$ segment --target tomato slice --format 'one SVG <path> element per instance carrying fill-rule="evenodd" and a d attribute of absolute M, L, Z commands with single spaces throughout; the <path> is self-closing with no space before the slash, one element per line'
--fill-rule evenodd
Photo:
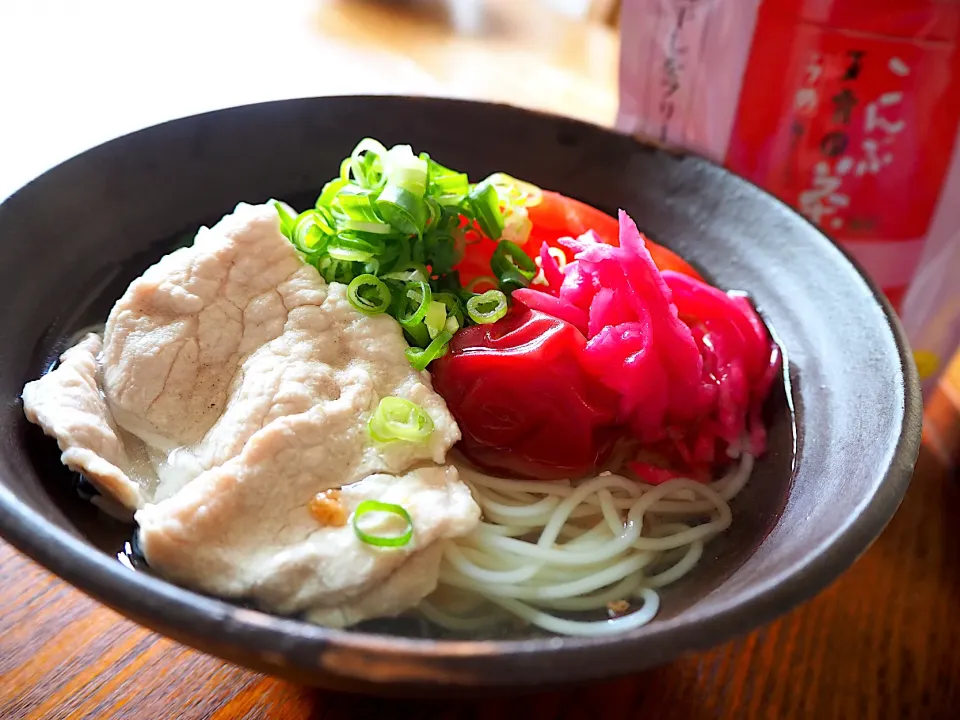
<path fill-rule="evenodd" d="M 492 277 L 492 270 L 490 264 L 493 253 L 497 247 L 497 243 L 485 237 L 467 245 L 464 257 L 456 268 L 460 275 L 461 283 L 466 287 L 477 278 L 486 277 Z M 481 292 L 490 288 L 485 285 L 476 287 L 476 291 Z"/>
<path fill-rule="evenodd" d="M 527 209 L 532 225 L 531 234 L 524 248 L 532 257 L 536 256 L 543 241 L 556 248 L 559 237 L 576 237 L 590 230 L 596 232 L 603 241 L 612 245 L 619 245 L 619 223 L 617 219 L 587 204 L 552 191 L 543 190 L 543 202 Z M 489 263 L 496 246 L 495 242 L 484 238 L 474 244 L 468 245 L 464 258 L 457 267 L 462 282 L 465 286 L 476 278 L 491 275 Z M 645 238 L 647 247 L 655 264 L 660 271 L 671 270 L 701 280 L 702 276 L 676 253 Z"/>
<path fill-rule="evenodd" d="M 555 246 L 557 238 L 567 236 L 576 237 L 590 230 L 596 232 L 604 242 L 614 245 L 619 245 L 619 223 L 617 219 L 587 204 L 552 191 L 543 190 L 543 202 L 527 209 L 533 227 L 527 248 L 539 248 L 543 241 Z M 646 245 L 656 266 L 662 271 L 671 270 L 702 280 L 700 274 L 677 254 L 666 248 L 646 239 Z"/>

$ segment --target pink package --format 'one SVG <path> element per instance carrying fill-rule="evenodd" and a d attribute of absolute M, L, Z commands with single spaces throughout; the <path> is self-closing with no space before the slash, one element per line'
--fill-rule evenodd
<path fill-rule="evenodd" d="M 960 2 L 940 0 L 622 0 L 619 129 L 642 138 L 696 152 L 722 164 L 795 207 L 852 253 L 898 309 L 910 339 L 925 391 L 929 390 L 960 345 L 960 46 Z"/>

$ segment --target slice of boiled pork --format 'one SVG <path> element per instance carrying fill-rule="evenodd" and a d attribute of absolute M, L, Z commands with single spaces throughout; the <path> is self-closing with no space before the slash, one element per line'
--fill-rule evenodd
<path fill-rule="evenodd" d="M 280 613 L 301 613 L 322 624 L 348 625 L 370 617 L 395 615 L 417 604 L 437 583 L 440 540 L 469 533 L 479 521 L 479 509 L 445 455 L 461 435 L 442 398 L 431 389 L 428 375 L 412 370 L 403 352 L 407 348 L 398 323 L 387 315 L 366 316 L 349 305 L 343 284 L 327 284 L 282 235 L 274 207 L 241 205 L 212 228 L 200 230 L 193 245 L 166 256 L 132 284 L 111 311 L 102 340 L 92 334 L 64 353 L 58 368 L 23 389 L 24 413 L 59 442 L 64 463 L 83 474 L 108 497 L 135 513 L 144 554 L 151 567 L 167 578 L 218 596 L 248 599 Z M 375 443 L 365 425 L 382 397 L 407 398 L 428 412 L 436 428 L 427 443 Z M 402 505 L 412 517 L 414 533 L 410 544 L 394 549 L 362 543 L 347 519 L 360 502 L 371 499 Z M 309 503 L 318 493 L 339 488 L 339 522 L 315 517 Z"/>

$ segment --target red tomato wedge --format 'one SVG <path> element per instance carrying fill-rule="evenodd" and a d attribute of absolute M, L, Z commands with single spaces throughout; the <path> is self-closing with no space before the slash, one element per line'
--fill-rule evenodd
<path fill-rule="evenodd" d="M 541 203 L 527 209 L 532 226 L 531 236 L 523 248 L 533 257 L 538 254 L 541 245 L 544 241 L 557 248 L 557 240 L 562 237 L 577 237 L 589 230 L 596 232 L 603 241 L 612 245 L 619 245 L 619 223 L 617 219 L 591 206 L 553 191 L 543 190 Z M 477 278 L 491 275 L 489 263 L 497 244 L 485 238 L 467 247 L 465 257 L 457 267 L 461 280 L 465 286 Z M 659 270 L 671 270 L 701 280 L 703 279 L 697 271 L 674 252 L 645 238 L 646 246 Z M 491 286 L 481 285 L 476 290 L 483 291 Z"/>
<path fill-rule="evenodd" d="M 528 208 L 528 215 L 533 227 L 530 238 L 525 248 L 532 255 L 537 253 L 543 241 L 555 246 L 558 238 L 566 236 L 576 237 L 590 230 L 596 232 L 605 243 L 619 245 L 619 223 L 617 219 L 582 202 L 544 189 L 542 203 Z M 702 280 L 698 272 L 674 252 L 653 242 L 646 238 L 646 246 L 659 270 L 672 270 Z"/>
<path fill-rule="evenodd" d="M 486 238 L 483 238 L 467 245 L 463 259 L 456 267 L 463 285 L 473 291 L 480 292 L 496 287 L 496 282 L 488 284 L 481 284 L 476 287 L 469 287 L 470 283 L 481 277 L 492 277 L 492 270 L 490 264 L 491 258 L 498 244 Z"/>

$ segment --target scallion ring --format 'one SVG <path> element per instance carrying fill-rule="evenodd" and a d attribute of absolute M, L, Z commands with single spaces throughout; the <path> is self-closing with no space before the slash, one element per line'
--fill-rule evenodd
<path fill-rule="evenodd" d="M 386 184 L 376 202 L 379 213 L 395 230 L 408 235 L 422 235 L 431 212 L 424 198 L 428 183 L 428 164 L 426 160 L 414 155 L 409 145 L 398 145 L 389 150 L 383 161 Z"/>
<path fill-rule="evenodd" d="M 536 263 L 516 244 L 507 240 L 501 240 L 491 258 L 491 268 L 496 276 L 503 282 L 503 275 L 512 271 L 523 275 L 528 281 L 534 278 L 538 270 Z"/>
<path fill-rule="evenodd" d="M 314 211 L 314 221 L 324 234 L 330 236 L 336 235 L 336 222 L 332 212 L 326 207 L 317 207 Z"/>
<path fill-rule="evenodd" d="M 442 207 L 434 197 L 426 196 L 424 200 L 427 215 L 425 227 L 430 228 L 435 228 L 447 223 L 442 222 L 444 218 L 444 212 Z"/>
<path fill-rule="evenodd" d="M 408 354 L 411 349 L 419 350 L 428 347 L 431 343 L 428 331 L 425 325 L 422 322 L 410 327 L 404 327 L 403 330 L 405 337 L 411 347 L 407 349 Z"/>
<path fill-rule="evenodd" d="M 499 283 L 499 289 L 509 296 L 514 290 L 527 287 L 531 284 L 531 280 L 525 275 L 514 269 L 506 271 L 500 276 Z"/>
<path fill-rule="evenodd" d="M 480 295 L 476 295 L 468 300 L 466 305 L 467 313 L 471 319 L 478 324 L 490 324 L 504 317 L 508 311 L 507 299 L 504 293 L 499 290 L 493 289 Z"/>
<path fill-rule="evenodd" d="M 435 194 L 439 204 L 449 206 L 459 205 L 469 191 L 469 182 L 466 174 L 451 170 L 430 159 L 426 153 L 421 153 L 420 157 L 428 162 L 428 187 Z"/>
<path fill-rule="evenodd" d="M 347 180 L 342 177 L 338 177 L 326 183 L 316 201 L 315 208 L 319 210 L 329 208 L 335 198 L 340 191 L 349 184 Z M 343 161 L 349 165 L 349 158 Z"/>
<path fill-rule="evenodd" d="M 411 239 L 403 236 L 399 236 L 386 244 L 386 249 L 390 258 L 384 258 L 383 268 L 386 273 L 402 270 L 408 266 L 411 262 Z M 423 279 L 424 281 L 428 279 L 429 275 L 425 271 Z"/>
<path fill-rule="evenodd" d="M 526 208 L 542 198 L 539 188 L 499 172 L 477 184 L 471 184 L 467 175 L 439 164 L 425 153 L 415 154 L 408 144 L 388 148 L 373 138 L 365 138 L 341 164 L 339 175 L 325 184 L 312 209 L 297 216 L 288 206 L 275 202 L 282 230 L 305 258 L 328 282 L 355 283 L 349 296 L 353 305 L 366 313 L 384 312 L 400 321 L 418 366 L 446 352 L 445 343 L 436 341 L 474 322 L 463 305 L 477 292 L 498 288 L 508 297 L 514 289 L 528 285 L 538 268 L 523 251 L 531 227 Z M 500 242 L 491 261 L 492 277 L 475 279 L 466 290 L 455 270 L 472 243 Z M 474 303 L 475 315 L 490 320 L 503 309 L 498 302 Z M 373 284 L 370 275 L 382 284 Z"/>
<path fill-rule="evenodd" d="M 390 442 L 400 440 L 410 442 L 427 442 L 434 429 L 433 419 L 420 406 L 404 398 L 386 397 L 381 399 L 375 411 L 368 422 L 368 430 L 371 437 L 378 442 Z"/>
<path fill-rule="evenodd" d="M 339 234 L 335 241 L 330 242 L 331 247 L 338 247 L 370 253 L 374 255 L 379 255 L 383 253 L 385 246 L 384 242 L 378 235 L 366 235 L 359 233 L 344 231 Z"/>
<path fill-rule="evenodd" d="M 423 242 L 420 246 L 424 251 L 424 256 L 423 262 L 429 262 L 433 274 L 439 275 L 446 274 L 452 271 L 454 266 L 459 263 L 463 256 L 462 247 L 458 248 L 455 238 L 450 234 L 443 231 L 436 231 L 425 237 Z"/>
<path fill-rule="evenodd" d="M 405 297 L 409 302 L 402 302 L 402 309 L 397 317 L 398 322 L 405 328 L 415 326 L 423 322 L 432 301 L 432 292 L 428 283 L 423 281 L 415 281 L 406 283 Z M 416 309 L 411 312 L 406 311 L 416 302 Z"/>
<path fill-rule="evenodd" d="M 500 208 L 500 200 L 496 189 L 489 181 L 485 181 L 472 188 L 468 194 L 468 199 L 476 217 L 477 222 L 482 232 L 491 239 L 499 239 L 503 233 L 504 221 Z"/>
<path fill-rule="evenodd" d="M 375 315 L 385 312 L 390 305 L 392 297 L 389 288 L 380 280 L 371 274 L 364 274 L 353 279 L 348 286 L 347 293 L 348 300 L 353 307 L 362 312 L 369 315 Z"/>
<path fill-rule="evenodd" d="M 359 185 L 366 188 L 375 188 L 383 181 L 382 161 L 389 151 L 377 140 L 370 138 L 365 138 L 355 147 L 349 159 L 348 167 L 352 172 L 354 178 Z"/>
<path fill-rule="evenodd" d="M 433 296 L 433 300 L 443 303 L 446 307 L 446 314 L 448 318 L 454 318 L 457 322 L 460 328 L 464 325 L 465 311 L 462 301 L 455 295 L 451 292 L 440 292 L 434 291 Z"/>
<path fill-rule="evenodd" d="M 359 540 L 367 544 L 377 547 L 401 547 L 407 545 L 412 539 L 414 531 L 413 521 L 408 511 L 400 505 L 373 500 L 365 500 L 359 504 L 353 514 L 352 523 L 353 528 Z M 371 513 L 385 513 L 395 515 L 405 521 L 406 525 L 404 531 L 398 535 L 377 535 L 367 532 L 360 527 L 361 518 Z"/>
<path fill-rule="evenodd" d="M 352 263 L 340 260 L 327 256 L 319 260 L 317 267 L 326 282 L 340 282 L 345 284 L 350 282 L 355 276 Z"/>
<path fill-rule="evenodd" d="M 543 195 L 542 189 L 528 182 L 517 179 L 505 173 L 495 173 L 486 179 L 497 189 L 503 203 L 523 207 L 531 207 L 541 204 Z"/>
<path fill-rule="evenodd" d="M 340 216 L 339 226 L 345 230 L 384 235 L 393 233 L 393 227 L 380 215 L 376 205 L 374 191 L 365 188 L 348 185 L 339 191 L 334 200 L 332 206 L 334 213 Z"/>
<path fill-rule="evenodd" d="M 529 239 L 533 226 L 525 207 L 516 207 L 504 213 L 504 227 L 502 235 L 502 239 L 509 240 L 519 245 L 525 244 Z"/>
<path fill-rule="evenodd" d="M 370 260 L 373 256 L 372 252 L 362 251 L 331 244 L 327 251 L 330 257 L 340 261 L 349 262 L 365 262 Z"/>
<path fill-rule="evenodd" d="M 418 235 L 422 234 L 428 219 L 428 209 L 422 197 L 418 197 L 403 187 L 390 183 L 383 190 L 376 202 L 378 211 L 391 227 L 400 232 L 410 235 Z"/>
<path fill-rule="evenodd" d="M 383 168 L 388 184 L 393 184 L 404 189 L 421 200 L 426 195 L 428 179 L 428 162 L 413 153 L 411 146 L 407 145 L 396 145 L 389 150 L 383 160 Z"/>
<path fill-rule="evenodd" d="M 427 282 L 429 277 L 429 273 L 424 265 L 417 263 L 408 263 L 403 267 L 386 274 L 383 277 L 387 279 L 398 280 L 405 282 Z"/>
<path fill-rule="evenodd" d="M 448 346 L 449 342 L 452 338 L 453 334 L 445 329 L 438 334 L 429 344 L 426 348 L 412 347 L 406 349 L 405 354 L 411 365 L 416 371 L 423 371 L 434 360 L 446 354 L 448 350 Z"/>
<path fill-rule="evenodd" d="M 447 309 L 444 303 L 432 299 L 424 317 L 424 323 L 428 329 L 429 337 L 433 340 L 445 327 L 447 316 Z"/>
<path fill-rule="evenodd" d="M 292 227 L 290 240 L 299 251 L 307 255 L 315 255 L 324 249 L 327 239 L 316 223 L 315 211 L 311 209 L 303 212 L 296 219 Z"/>
<path fill-rule="evenodd" d="M 283 235 L 289 239 L 291 238 L 294 225 L 295 225 L 298 215 L 294 209 L 286 203 L 275 199 L 270 201 L 277 211 L 280 219 L 280 230 Z"/>
<path fill-rule="evenodd" d="M 350 262 L 366 262 L 384 252 L 384 242 L 376 235 L 363 235 L 359 233 L 348 231 L 343 231 L 337 236 L 329 240 L 327 247 L 328 254 L 335 259 Z"/>

